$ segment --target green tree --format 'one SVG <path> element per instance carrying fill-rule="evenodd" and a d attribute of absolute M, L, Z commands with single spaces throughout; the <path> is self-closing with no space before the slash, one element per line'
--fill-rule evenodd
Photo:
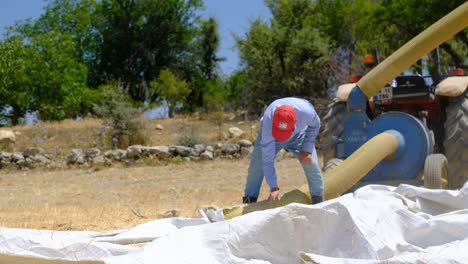
<path fill-rule="evenodd" d="M 90 109 L 92 102 L 99 96 L 97 92 L 89 90 L 86 85 L 87 68 L 76 60 L 74 44 L 70 36 L 52 31 L 48 33 L 34 36 L 28 39 L 13 35 L 4 41 L 0 48 L 0 75 L 1 83 L 0 87 L 1 107 L 10 119 L 13 125 L 18 124 L 19 119 L 23 117 L 27 111 L 38 111 L 41 120 L 61 120 L 68 117 L 74 117 L 83 113 L 84 109 Z"/>
<path fill-rule="evenodd" d="M 375 3 L 369 8 L 367 13 L 363 14 L 363 19 L 355 26 L 365 43 L 378 43 L 379 47 L 384 46 L 381 42 L 385 40 L 388 48 L 380 52 L 384 57 L 389 55 L 395 50 L 451 11 L 465 2 L 464 0 L 442 1 L 434 1 L 424 0 L 425 1 L 412 0 L 407 1 L 399 0 L 395 1 L 383 0 Z M 436 82 L 440 77 L 436 69 L 466 66 L 464 62 L 467 55 L 468 43 L 467 30 L 456 35 L 453 39 L 446 42 L 440 46 L 442 60 L 437 59 L 436 51 L 433 51 L 430 57 L 429 65 L 431 74 Z M 443 65 L 436 65 L 440 62 Z M 420 71 L 420 67 L 415 69 Z"/>
<path fill-rule="evenodd" d="M 189 104 L 188 108 L 193 111 L 197 108 L 205 106 L 204 97 L 205 99 L 205 93 L 208 85 L 213 82 L 218 82 L 219 76 L 219 62 L 224 60 L 224 58 L 220 58 L 216 54 L 220 44 L 220 38 L 218 32 L 218 25 L 216 21 L 212 16 L 206 20 L 199 20 L 200 27 L 198 31 L 197 36 L 192 46 L 193 52 L 193 58 L 192 56 L 193 63 L 198 67 L 193 68 L 191 73 L 189 74 L 191 82 L 191 92 L 188 98 L 187 103 Z"/>
<path fill-rule="evenodd" d="M 347 82 L 347 79 L 350 74 L 357 74 L 361 73 L 362 57 L 361 51 L 359 45 L 363 42 L 355 27 L 356 23 L 362 20 L 364 16 L 362 14 L 366 13 L 368 8 L 370 8 L 371 2 L 367 0 L 356 0 L 352 1 L 348 0 L 318 0 L 314 10 L 315 14 L 313 18 L 317 29 L 325 36 L 329 39 L 328 46 L 329 46 L 330 58 L 329 66 L 330 76 L 328 80 L 334 84 Z"/>
<path fill-rule="evenodd" d="M 248 86 L 247 88 L 246 82 L 247 76 L 245 70 L 237 70 L 230 75 L 225 82 L 225 86 L 227 90 L 227 96 L 226 94 L 227 101 L 229 108 L 233 110 L 246 109 L 247 104 L 246 103 L 245 96 L 247 93 Z"/>
<path fill-rule="evenodd" d="M 204 109 L 209 119 L 217 126 L 218 130 L 218 140 L 222 140 L 222 132 L 221 128 L 224 122 L 224 112 L 226 104 L 227 92 L 224 86 L 224 83 L 219 79 L 216 80 L 208 81 L 205 84 L 204 103 L 205 101 Z"/>
<path fill-rule="evenodd" d="M 274 16 L 268 24 L 260 20 L 253 21 L 248 32 L 244 38 L 237 37 L 237 45 L 240 51 L 241 60 L 244 65 L 246 74 L 246 84 L 250 93 L 244 95 L 249 101 L 249 108 L 254 109 L 260 109 L 265 105 L 277 98 L 287 96 L 309 97 L 316 96 L 324 96 L 326 89 L 325 80 L 327 76 L 328 50 L 327 40 L 313 25 L 314 3 L 307 0 L 272 0 L 266 2 Z"/>
<path fill-rule="evenodd" d="M 98 55 L 97 75 L 102 77 L 101 83 L 105 83 L 111 80 L 120 80 L 128 89 L 130 95 L 134 100 L 142 102 L 148 99 L 156 99 L 148 97 L 148 89 L 150 82 L 158 77 L 160 71 L 165 68 L 174 69 L 184 66 L 181 62 L 181 57 L 187 56 L 190 51 L 189 45 L 194 37 L 196 28 L 197 12 L 202 5 L 201 0 L 162 0 L 152 1 L 138 0 L 134 1 L 118 0 L 102 0 L 98 10 L 98 18 L 96 26 L 97 32 L 103 40 Z"/>
<path fill-rule="evenodd" d="M 93 97 L 86 85 L 87 79 L 87 69 L 85 65 L 77 61 L 74 47 L 74 43 L 70 35 L 53 32 L 32 37 L 29 47 L 31 50 L 30 59 L 33 63 L 28 66 L 28 73 L 32 87 L 33 102 L 31 106 L 31 110 L 37 110 L 42 120 L 61 120 L 68 117 L 75 117 L 81 113 L 85 103 L 89 108 L 90 102 L 84 101 Z"/>
<path fill-rule="evenodd" d="M 178 108 L 180 108 L 185 102 L 186 98 L 190 92 L 190 90 L 186 82 L 179 80 L 169 69 L 165 69 L 160 72 L 158 80 L 152 82 L 151 85 L 152 89 L 155 93 L 160 95 L 160 99 L 168 104 L 168 113 L 169 117 L 173 117 Z"/>
<path fill-rule="evenodd" d="M 201 38 L 199 46 L 200 51 L 201 55 L 200 68 L 205 79 L 206 80 L 214 80 L 217 76 L 218 62 L 225 60 L 217 56 L 216 53 L 219 47 L 220 43 L 220 38 L 218 32 L 218 25 L 216 21 L 212 16 L 207 20 L 201 22 Z"/>
<path fill-rule="evenodd" d="M 98 47 L 101 43 L 99 36 L 95 31 L 95 26 L 97 18 L 96 11 L 99 5 L 97 1 L 93 0 L 51 0 L 45 8 L 45 13 L 40 16 L 33 24 L 30 32 L 26 35 L 31 36 L 45 34 L 52 31 L 55 31 L 69 34 L 74 43 L 75 51 L 76 56 L 79 62 L 92 65 L 95 59 Z"/>
<path fill-rule="evenodd" d="M 29 48 L 24 45 L 21 37 L 16 36 L 6 39 L 4 42 L 0 42 L 0 107 L 3 119 L 13 125 L 17 125 L 19 121 L 26 113 L 30 108 L 33 99 L 32 92 L 32 86 L 30 77 L 28 73 L 29 66 L 35 62 L 31 60 L 31 52 Z"/>
<path fill-rule="evenodd" d="M 221 111 L 225 110 L 226 101 L 227 97 L 227 91 L 224 86 L 224 84 L 219 78 L 218 80 L 208 81 L 205 84 L 206 90 L 204 94 L 204 100 L 205 104 L 204 108 L 209 112 L 216 111 Z"/>

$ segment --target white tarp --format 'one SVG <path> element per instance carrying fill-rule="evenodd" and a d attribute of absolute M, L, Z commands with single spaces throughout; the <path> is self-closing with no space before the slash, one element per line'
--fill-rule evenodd
<path fill-rule="evenodd" d="M 215 218 L 219 219 L 219 212 L 212 212 L 197 219 L 174 218 L 157 220 L 128 229 L 102 233 L 96 232 L 28 230 L 0 228 L 0 263 L 16 258 L 22 263 L 47 263 L 67 263 L 71 260 L 94 260 L 98 263 L 287 263 L 417 263 L 468 263 L 468 184 L 463 188 L 457 191 L 432 190 L 406 185 L 395 187 L 372 185 L 361 188 L 355 192 L 317 205 L 292 204 L 279 208 L 255 212 L 226 221 L 210 222 Z M 146 243 L 141 247 L 132 247 L 130 243 Z"/>

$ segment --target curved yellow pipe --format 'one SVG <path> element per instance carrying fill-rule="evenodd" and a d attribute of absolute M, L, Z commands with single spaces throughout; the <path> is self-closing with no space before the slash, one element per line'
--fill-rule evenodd
<path fill-rule="evenodd" d="M 332 170 L 324 174 L 324 195 L 325 199 L 331 199 L 339 196 L 348 190 L 360 180 L 381 161 L 395 152 L 399 144 L 398 139 L 392 134 L 384 132 L 372 138 L 339 165 Z"/>
<path fill-rule="evenodd" d="M 466 2 L 445 16 L 408 42 L 359 80 L 357 85 L 369 99 L 390 81 L 401 73 L 411 65 L 426 54 L 437 47 L 468 26 L 468 2 Z"/>
<path fill-rule="evenodd" d="M 399 143 L 397 138 L 392 134 L 384 132 L 372 138 L 345 160 L 339 166 L 324 174 L 324 195 L 326 199 L 336 198 L 348 190 L 361 179 L 382 160 L 394 153 L 397 148 Z M 307 185 L 303 185 L 298 189 L 292 191 L 285 194 L 280 200 L 271 202 L 265 201 L 246 205 L 242 205 L 230 208 L 224 208 L 223 211 L 225 219 L 230 219 L 234 217 L 255 211 L 269 209 L 279 207 L 291 203 L 300 203 L 309 204 L 311 200 L 309 190 Z"/>

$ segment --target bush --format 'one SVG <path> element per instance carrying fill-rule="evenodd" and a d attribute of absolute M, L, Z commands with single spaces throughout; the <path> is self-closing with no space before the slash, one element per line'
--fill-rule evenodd
<path fill-rule="evenodd" d="M 193 127 L 191 128 L 184 127 L 184 128 L 179 136 L 178 136 L 176 144 L 179 145 L 189 147 L 193 147 L 198 144 L 204 144 L 204 143 L 200 138 L 198 134 Z"/>
<path fill-rule="evenodd" d="M 120 148 L 124 149 L 131 145 L 139 144 L 144 145 L 147 141 L 147 135 L 143 134 L 144 128 L 144 124 L 141 118 L 141 112 L 133 107 L 129 98 L 124 96 L 124 90 L 121 85 L 109 85 L 100 88 L 103 89 L 102 96 L 102 100 L 100 104 L 93 107 L 94 112 L 100 117 L 106 119 L 104 125 L 105 127 L 107 123 L 111 129 L 101 135 L 104 139 L 107 142 L 114 148 Z"/>

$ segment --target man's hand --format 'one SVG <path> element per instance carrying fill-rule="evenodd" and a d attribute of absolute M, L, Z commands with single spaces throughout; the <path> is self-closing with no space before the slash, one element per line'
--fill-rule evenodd
<path fill-rule="evenodd" d="M 272 188 L 269 196 L 268 199 L 269 202 L 277 200 L 280 200 L 281 198 L 281 194 L 279 188 L 275 187 L 277 188 Z"/>
<path fill-rule="evenodd" d="M 299 154 L 298 158 L 302 165 L 303 164 L 311 164 L 312 162 L 312 154 L 308 152 L 301 151 Z"/>

